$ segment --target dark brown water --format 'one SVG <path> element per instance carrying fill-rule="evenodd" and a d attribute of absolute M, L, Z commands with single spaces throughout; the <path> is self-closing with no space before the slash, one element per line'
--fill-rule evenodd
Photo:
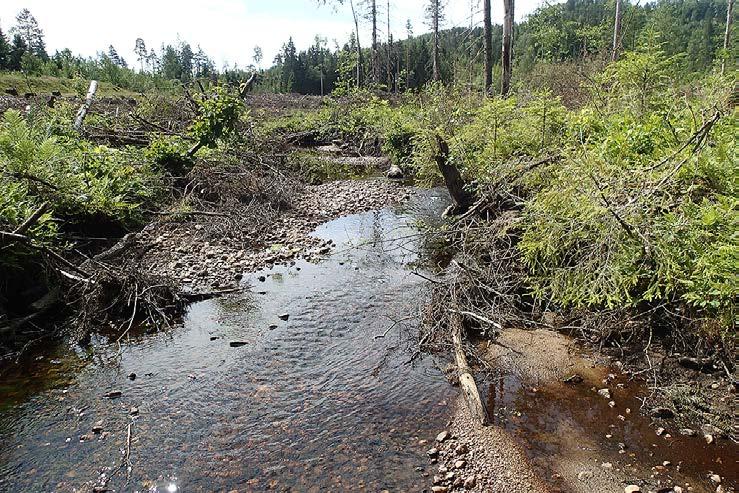
<path fill-rule="evenodd" d="M 662 437 L 656 434 L 656 425 L 641 412 L 641 400 L 648 392 L 643 381 L 631 381 L 621 374 L 603 366 L 582 371 L 586 381 L 573 385 L 557 382 L 542 384 L 523 381 L 515 375 L 503 375 L 491 380 L 486 393 L 488 410 L 495 424 L 509 431 L 522 447 L 537 472 L 550 483 L 553 493 L 571 491 L 561 478 L 562 464 L 573 458 L 580 464 L 569 476 L 584 470 L 598 470 L 605 461 L 611 463 L 614 470 L 627 479 L 626 484 L 640 485 L 644 491 L 656 491 L 676 485 L 693 492 L 715 492 L 717 486 L 708 477 L 713 474 L 721 475 L 723 492 L 739 489 L 739 447 L 726 437 L 717 437 L 713 444 L 708 444 L 701 435 L 691 437 L 681 435 L 677 426 L 669 422 L 661 423 L 666 429 Z M 615 407 L 609 406 L 609 400 L 597 394 L 593 389 L 609 387 Z M 614 480 L 612 487 L 603 492 L 621 493 L 625 485 Z M 602 381 L 607 378 L 608 386 Z"/>
<path fill-rule="evenodd" d="M 112 491 L 341 491 L 364 490 L 421 491 L 429 482 L 416 467 L 427 467 L 425 448 L 418 440 L 432 438 L 446 423 L 449 411 L 446 404 L 455 394 L 429 360 L 410 366 L 407 335 L 414 327 L 425 296 L 423 279 L 411 274 L 409 264 L 418 262 L 423 248 L 414 222 L 421 217 L 439 214 L 446 204 L 438 192 L 425 192 L 402 211 L 386 211 L 352 216 L 326 224 L 314 234 L 337 242 L 337 252 L 320 265 L 302 264 L 249 275 L 244 280 L 254 288 L 247 294 L 193 305 L 182 327 L 130 341 L 122 349 L 101 339 L 92 353 L 56 346 L 39 359 L 6 374 L 0 387 L 0 492 L 91 491 L 94 485 L 104 485 Z M 396 321 L 401 321 L 384 338 L 374 339 Z M 114 389 L 123 395 L 111 400 L 103 395 Z M 101 434 L 91 431 L 102 420 Z M 131 407 L 138 407 L 138 416 L 130 416 Z M 247 343 L 235 349 L 230 341 Z M 287 322 L 278 317 L 289 313 Z"/>

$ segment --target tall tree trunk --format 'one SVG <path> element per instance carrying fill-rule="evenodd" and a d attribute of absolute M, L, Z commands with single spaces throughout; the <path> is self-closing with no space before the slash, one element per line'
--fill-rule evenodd
<path fill-rule="evenodd" d="M 484 48 L 485 52 L 484 56 L 485 86 L 485 92 L 490 95 L 493 83 L 493 60 L 492 29 L 491 6 L 491 0 L 484 0 Z"/>
<path fill-rule="evenodd" d="M 370 7 L 370 12 L 372 24 L 372 83 L 376 84 L 380 82 L 380 61 L 378 41 L 377 14 L 378 16 L 376 0 L 371 0 Z"/>
<path fill-rule="evenodd" d="M 725 32 L 723 48 L 725 53 L 724 58 L 722 61 L 721 70 L 721 74 L 724 75 L 726 67 L 727 58 L 731 57 L 730 52 L 730 38 L 733 19 L 733 10 L 734 0 L 729 0 L 727 7 L 726 27 Z"/>
<path fill-rule="evenodd" d="M 503 0 L 504 4 L 504 15 L 502 45 L 502 74 L 501 95 L 506 96 L 510 89 L 513 55 L 512 51 L 513 43 L 514 19 L 514 0 Z"/>
<path fill-rule="evenodd" d="M 350 0 L 350 5 L 355 25 L 356 42 L 357 52 L 357 59 L 356 80 L 357 88 L 361 87 L 361 78 L 363 63 L 363 59 L 359 36 L 359 23 L 357 13 L 354 5 L 354 1 Z"/>
<path fill-rule="evenodd" d="M 620 48 L 621 35 L 622 19 L 622 0 L 616 0 L 615 9 L 615 17 L 613 38 L 612 55 L 612 61 L 618 60 Z"/>
<path fill-rule="evenodd" d="M 387 78 L 387 91 L 392 92 L 394 84 L 393 69 L 393 37 L 391 32 L 390 15 L 390 0 L 388 0 L 387 3 L 387 62 L 386 66 Z"/>
<path fill-rule="evenodd" d="M 441 11 L 440 13 L 441 5 L 440 0 L 432 0 L 432 14 L 433 36 L 433 81 L 441 81 L 439 54 L 439 28 Z"/>

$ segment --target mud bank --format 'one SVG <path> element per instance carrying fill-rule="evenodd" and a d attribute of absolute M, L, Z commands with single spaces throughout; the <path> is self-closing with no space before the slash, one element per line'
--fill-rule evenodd
<path fill-rule="evenodd" d="M 457 406 L 451 427 L 452 435 L 461 439 L 443 445 L 440 459 L 445 469 L 452 470 L 460 455 L 455 451 L 461 441 L 466 442 L 473 453 L 467 456 L 464 474 L 476 477 L 477 491 L 541 491 L 590 493 L 595 492 L 620 493 L 633 486 L 644 492 L 697 492 L 736 491 L 739 479 L 736 444 L 726 437 L 708 430 L 693 430 L 682 428 L 673 420 L 651 418 L 643 405 L 651 391 L 643 380 L 631 378 L 620 371 L 620 362 L 597 356 L 583 349 L 572 340 L 556 332 L 544 330 L 529 331 L 510 329 L 502 332 L 497 341 L 480 343 L 478 348 L 493 372 L 482 387 L 492 425 L 484 429 L 471 419 L 462 401 Z M 463 482 L 453 479 L 436 483 L 463 492 Z"/>

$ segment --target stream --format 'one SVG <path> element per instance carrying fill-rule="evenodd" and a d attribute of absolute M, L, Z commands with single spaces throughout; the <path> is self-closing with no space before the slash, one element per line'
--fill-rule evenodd
<path fill-rule="evenodd" d="M 192 305 L 182 326 L 153 334 L 133 337 L 120 347 L 100 336 L 91 352 L 61 344 L 4 377 L 0 389 L 0 491 L 93 491 L 169 491 L 352 491 L 420 491 L 429 485 L 420 468 L 428 468 L 425 443 L 446 425 L 455 391 L 427 357 L 410 364 L 413 334 L 425 296 L 426 281 L 411 272 L 423 262 L 425 248 L 416 225 L 419 219 L 438 217 L 448 201 L 439 190 L 419 192 L 402 208 L 343 217 L 319 227 L 314 235 L 335 242 L 334 253 L 320 264 L 301 263 L 246 275 L 242 283 L 252 288 L 241 294 Z M 121 392 L 118 398 L 105 398 L 108 392 Z"/>

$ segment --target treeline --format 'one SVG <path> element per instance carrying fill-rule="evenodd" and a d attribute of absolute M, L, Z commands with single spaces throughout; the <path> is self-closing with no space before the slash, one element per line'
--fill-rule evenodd
<path fill-rule="evenodd" d="M 405 40 L 388 39 L 374 47 L 363 47 L 358 55 L 355 35 L 343 46 L 328 50 L 324 41 L 317 38 L 316 44 L 307 50 L 297 52 L 292 39 L 287 42 L 265 75 L 265 82 L 271 91 L 320 94 L 322 79 L 324 93 L 354 85 L 374 85 L 393 91 L 420 88 L 433 79 L 434 32 L 415 36 L 410 21 L 406 25 Z M 659 0 L 645 5 L 625 2 L 621 5 L 622 27 L 620 38 L 620 50 L 633 51 L 651 32 L 657 32 L 664 43 L 666 56 L 680 56 L 682 69 L 687 72 L 700 72 L 711 68 L 719 58 L 732 58 L 731 54 L 722 51 L 726 22 L 727 0 Z M 515 25 L 513 47 L 516 71 L 527 74 L 539 62 L 558 62 L 608 55 L 613 46 L 615 11 L 615 0 L 567 0 L 567 2 L 540 7 L 523 22 Z M 483 27 L 474 26 L 470 28 L 455 27 L 440 30 L 438 35 L 440 79 L 446 83 L 483 87 L 484 42 Z M 492 25 L 492 61 L 496 74 L 500 72 L 503 26 Z M 357 73 L 362 80 L 357 84 Z"/>
<path fill-rule="evenodd" d="M 186 83 L 197 78 L 225 79 L 231 81 L 243 80 L 247 71 L 252 73 L 253 67 L 242 70 L 238 68 L 217 70 L 214 61 L 199 46 L 195 49 L 187 42 L 163 45 L 157 50 L 148 47 L 142 38 L 136 38 L 134 52 L 137 60 L 127 61 L 112 45 L 94 57 L 84 57 L 74 54 L 66 48 L 51 55 L 47 53 L 44 32 L 28 9 L 24 9 L 17 15 L 15 24 L 7 36 L 0 28 L 0 70 L 23 72 L 29 75 L 43 75 L 71 79 L 76 77 L 104 81 L 125 89 L 140 91 L 171 88 L 177 83 Z"/>
<path fill-rule="evenodd" d="M 355 13 L 356 30 L 343 45 L 329 46 L 327 40 L 318 36 L 308 49 L 299 51 L 291 37 L 283 46 L 269 69 L 263 71 L 257 90 L 282 93 L 325 94 L 361 87 L 399 92 L 419 88 L 436 79 L 448 84 L 469 86 L 476 89 L 489 88 L 484 68 L 486 54 L 484 28 L 479 26 L 444 28 L 443 2 L 429 1 L 427 11 L 430 25 L 439 29 L 423 35 L 414 35 L 414 27 L 407 21 L 403 40 L 396 40 L 391 32 L 384 41 L 379 39 L 378 24 L 384 14 L 390 19 L 392 11 L 378 12 L 379 1 L 370 0 L 359 4 Z M 723 49 L 727 16 L 727 0 L 661 0 L 643 5 L 625 0 L 568 0 L 564 3 L 542 6 L 513 28 L 514 73 L 528 74 L 541 62 L 558 62 L 604 56 L 612 51 L 617 1 L 622 25 L 617 39 L 620 50 L 633 50 L 646 38 L 657 32 L 667 56 L 679 56 L 683 72 L 704 72 L 721 60 L 733 59 L 737 54 Z M 235 83 L 245 80 L 263 60 L 262 48 L 254 47 L 249 66 L 217 69 L 212 59 L 198 47 L 194 50 L 188 42 L 164 45 L 158 50 L 148 48 L 143 38 L 135 41 L 136 60 L 127 61 L 111 46 L 94 57 L 84 58 L 64 49 L 51 56 L 47 54 L 43 32 L 30 12 L 26 8 L 18 15 L 9 37 L 0 31 L 0 70 L 22 71 L 26 74 L 101 80 L 131 90 L 163 89 L 198 78 L 207 78 Z M 501 79 L 503 26 L 491 25 L 489 56 L 497 86 Z M 372 28 L 371 46 L 361 47 L 356 35 L 361 21 L 370 21 Z"/>

